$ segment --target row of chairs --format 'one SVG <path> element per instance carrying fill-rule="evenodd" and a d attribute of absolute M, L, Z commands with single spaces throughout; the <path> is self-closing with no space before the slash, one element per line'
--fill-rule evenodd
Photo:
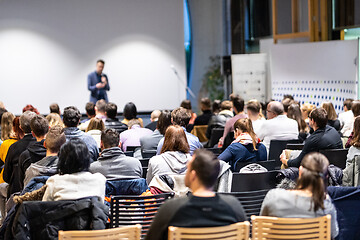
<path fill-rule="evenodd" d="M 331 240 L 331 216 L 327 215 L 322 217 L 305 219 L 297 218 L 284 218 L 251 216 L 252 226 L 252 239 L 300 239 L 318 239 Z M 186 228 L 170 226 L 168 229 L 168 240 L 191 240 L 220 239 L 249 240 L 250 232 L 250 223 L 246 221 L 225 226 L 196 228 Z M 83 231 L 59 231 L 59 240 L 76 239 L 117 239 L 140 240 L 141 225 L 138 225 L 103 230 Z"/>

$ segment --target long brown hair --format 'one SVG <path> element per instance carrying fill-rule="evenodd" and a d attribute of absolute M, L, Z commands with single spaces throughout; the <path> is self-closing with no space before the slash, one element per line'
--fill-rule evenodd
<path fill-rule="evenodd" d="M 95 130 L 96 129 L 102 131 L 105 129 L 105 126 L 102 120 L 98 118 L 97 119 L 96 117 L 91 119 L 87 128 L 86 131 L 87 132 L 91 130 Z"/>
<path fill-rule="evenodd" d="M 184 131 L 181 126 L 175 125 L 173 125 L 168 127 L 165 133 L 164 143 L 162 149 L 161 148 L 161 153 L 163 153 L 167 151 L 179 151 L 185 153 L 189 153 L 190 151 L 189 145 Z"/>
<path fill-rule="evenodd" d="M 314 207 L 313 209 L 315 213 L 319 208 L 324 209 L 324 201 L 326 197 L 326 183 L 325 179 L 327 178 L 327 169 L 329 162 L 327 158 L 323 154 L 316 152 L 306 154 L 301 163 L 302 169 L 301 175 L 298 179 L 296 189 L 303 190 L 307 190 L 305 189 L 311 190 L 312 194 L 312 202 Z"/>
<path fill-rule="evenodd" d="M 23 138 L 25 134 L 24 132 L 20 127 L 20 117 L 15 117 L 13 121 L 13 130 L 15 134 L 15 138 L 18 140 L 22 139 Z"/>
<path fill-rule="evenodd" d="M 252 125 L 252 121 L 250 119 L 246 118 L 245 119 L 241 119 L 237 120 L 234 124 L 234 131 L 236 131 L 238 129 L 249 134 L 251 137 L 253 145 L 254 150 L 257 150 L 256 145 L 257 147 L 258 139 L 255 133 L 254 132 Z"/>
<path fill-rule="evenodd" d="M 292 103 L 288 108 L 287 117 L 294 120 L 298 123 L 298 128 L 299 132 L 308 132 L 308 127 L 303 118 L 302 117 L 300 106 L 297 104 Z"/>
<path fill-rule="evenodd" d="M 321 107 L 325 109 L 327 113 L 328 120 L 335 120 L 337 119 L 337 115 L 334 107 L 332 103 L 330 102 L 323 102 L 321 105 Z"/>
<path fill-rule="evenodd" d="M 353 137 L 351 143 L 352 146 L 356 147 L 360 147 L 360 116 L 356 117 L 354 121 L 353 132 Z"/>

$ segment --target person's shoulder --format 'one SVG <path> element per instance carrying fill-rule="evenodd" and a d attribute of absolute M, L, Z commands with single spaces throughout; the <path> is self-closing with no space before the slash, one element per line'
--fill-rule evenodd
<path fill-rule="evenodd" d="M 237 205 L 240 204 L 239 200 L 235 197 L 231 195 L 225 194 L 218 194 L 219 198 L 223 201 L 230 205 L 231 207 L 232 205 L 232 207 Z"/>

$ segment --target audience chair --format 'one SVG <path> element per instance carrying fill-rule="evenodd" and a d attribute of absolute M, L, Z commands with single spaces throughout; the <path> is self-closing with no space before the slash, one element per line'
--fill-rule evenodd
<path fill-rule="evenodd" d="M 242 192 L 220 193 L 220 194 L 229 195 L 231 195 L 235 197 L 239 200 L 241 204 L 244 209 L 248 221 L 250 221 L 251 216 L 254 215 L 258 216 L 260 214 L 262 203 L 266 195 L 269 190 L 267 189 L 265 190 L 252 191 Z"/>
<path fill-rule="evenodd" d="M 286 145 L 286 149 L 293 150 L 302 150 L 304 146 L 304 144 L 302 143 L 297 143 L 299 144 L 293 143 L 289 143 Z"/>
<path fill-rule="evenodd" d="M 155 215 L 162 204 L 168 199 L 173 198 L 174 194 L 172 193 L 167 193 L 163 194 L 148 196 L 111 196 L 110 219 L 110 227 L 113 228 L 125 225 L 141 224 L 142 228 L 141 233 L 142 238 L 144 238 L 148 230 Z"/>
<path fill-rule="evenodd" d="M 280 169 L 281 165 L 280 156 L 283 150 L 286 149 L 287 144 L 290 143 L 299 143 L 301 142 L 297 139 L 293 139 L 295 140 L 271 140 L 270 142 L 269 151 L 268 160 L 275 160 L 277 163 L 277 168 Z"/>
<path fill-rule="evenodd" d="M 133 151 L 125 151 L 124 154 L 129 157 L 133 157 L 134 153 Z"/>
<path fill-rule="evenodd" d="M 145 158 L 147 159 L 141 159 L 139 160 L 143 168 L 144 167 L 148 167 L 148 165 L 150 158 Z"/>
<path fill-rule="evenodd" d="M 147 165 L 146 167 L 142 167 L 142 172 L 143 170 L 142 174 L 142 178 L 146 179 L 148 169 Z"/>
<path fill-rule="evenodd" d="M 330 214 L 325 216 L 316 218 L 279 218 L 275 217 L 255 216 L 251 216 L 252 226 L 252 240 L 285 239 L 289 240 L 294 239 L 298 240 L 305 239 L 307 240 L 312 239 L 331 240 L 331 218 Z"/>
<path fill-rule="evenodd" d="M 328 159 L 330 164 L 331 164 L 345 170 L 347 157 L 348 151 L 348 149 L 328 149 L 326 150 L 320 150 L 319 152 L 325 155 Z"/>
<path fill-rule="evenodd" d="M 275 188 L 278 183 L 277 180 L 278 171 L 268 171 L 270 172 L 250 173 L 233 173 L 232 178 L 231 192 L 243 192 L 252 191 L 263 190 L 267 190 Z"/>
<path fill-rule="evenodd" d="M 126 149 L 128 151 L 132 151 L 133 152 L 137 150 L 137 149 L 142 147 L 139 146 L 127 146 Z"/>
<path fill-rule="evenodd" d="M 239 172 L 241 168 L 242 168 L 250 164 L 251 164 L 255 163 L 260 165 L 267 169 L 269 171 L 275 170 L 277 166 L 277 164 L 275 160 L 268 160 L 268 161 L 250 162 L 244 162 L 238 161 L 235 166 L 235 172 Z"/>
<path fill-rule="evenodd" d="M 144 150 L 143 152 L 142 150 L 142 155 L 143 159 L 151 158 L 152 157 L 156 155 L 157 151 L 155 150 Z"/>
<path fill-rule="evenodd" d="M 215 239 L 224 239 L 249 240 L 249 233 L 250 223 L 247 221 L 241 222 L 225 226 L 215 227 L 191 228 L 186 228 L 169 226 L 168 231 L 168 240 L 180 240 L 184 239 L 188 240 Z"/>
<path fill-rule="evenodd" d="M 200 142 L 207 142 L 208 140 L 207 136 L 206 138 L 206 133 L 208 125 L 196 125 L 198 126 L 194 126 L 193 130 L 190 132 L 197 137 L 198 137 Z"/>
<path fill-rule="evenodd" d="M 222 151 L 224 151 L 234 140 L 234 132 L 229 132 L 223 141 Z"/>
<path fill-rule="evenodd" d="M 217 148 L 213 147 L 215 148 L 207 148 L 207 150 L 211 151 L 213 153 L 217 156 L 219 156 L 220 155 L 222 151 L 221 148 Z"/>
<path fill-rule="evenodd" d="M 224 132 L 224 128 L 213 128 L 211 132 L 211 136 L 209 140 L 208 146 L 212 148 L 213 147 L 218 144 L 219 140 L 222 136 Z"/>
<path fill-rule="evenodd" d="M 102 239 L 111 240 L 125 239 L 128 240 L 139 240 L 141 235 L 141 225 L 137 224 L 138 225 L 130 226 L 126 226 L 117 228 L 102 230 L 79 231 L 59 231 L 58 234 L 59 240 L 66 240 L 70 239 L 83 240 L 104 240 Z"/>

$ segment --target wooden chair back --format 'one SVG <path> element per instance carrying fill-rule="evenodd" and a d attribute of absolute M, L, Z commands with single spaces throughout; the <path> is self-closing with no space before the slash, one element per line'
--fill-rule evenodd
<path fill-rule="evenodd" d="M 309 239 L 324 240 L 331 240 L 331 218 L 330 214 L 325 216 L 316 218 L 279 218 L 275 217 L 255 216 L 251 216 L 252 226 L 252 240 L 266 240 L 285 239 L 290 240 L 295 239 L 300 240 L 304 239 L 309 240 Z"/>
<path fill-rule="evenodd" d="M 184 239 L 189 240 L 199 240 L 204 239 L 208 240 L 212 239 L 239 240 L 249 240 L 249 231 L 250 225 L 248 221 L 244 221 L 246 222 L 241 222 L 225 226 L 217 227 L 192 228 L 186 228 L 169 226 L 168 231 L 168 240 L 180 240 Z"/>
<path fill-rule="evenodd" d="M 61 231 L 61 229 L 58 233 L 58 239 L 61 240 L 68 240 L 72 239 L 81 240 L 90 240 L 88 239 L 97 240 L 95 239 L 102 240 L 104 239 L 109 240 L 116 240 L 120 239 L 129 240 L 139 240 L 141 235 L 141 225 L 137 224 L 137 225 L 130 226 L 126 226 L 117 228 L 101 230 L 87 230 L 79 231 L 81 230 L 75 231 Z"/>
<path fill-rule="evenodd" d="M 193 130 L 190 132 L 194 135 L 198 137 L 200 142 L 207 142 L 208 140 L 207 136 L 206 138 L 206 133 L 208 125 L 196 125 L 198 126 L 194 126 Z"/>

